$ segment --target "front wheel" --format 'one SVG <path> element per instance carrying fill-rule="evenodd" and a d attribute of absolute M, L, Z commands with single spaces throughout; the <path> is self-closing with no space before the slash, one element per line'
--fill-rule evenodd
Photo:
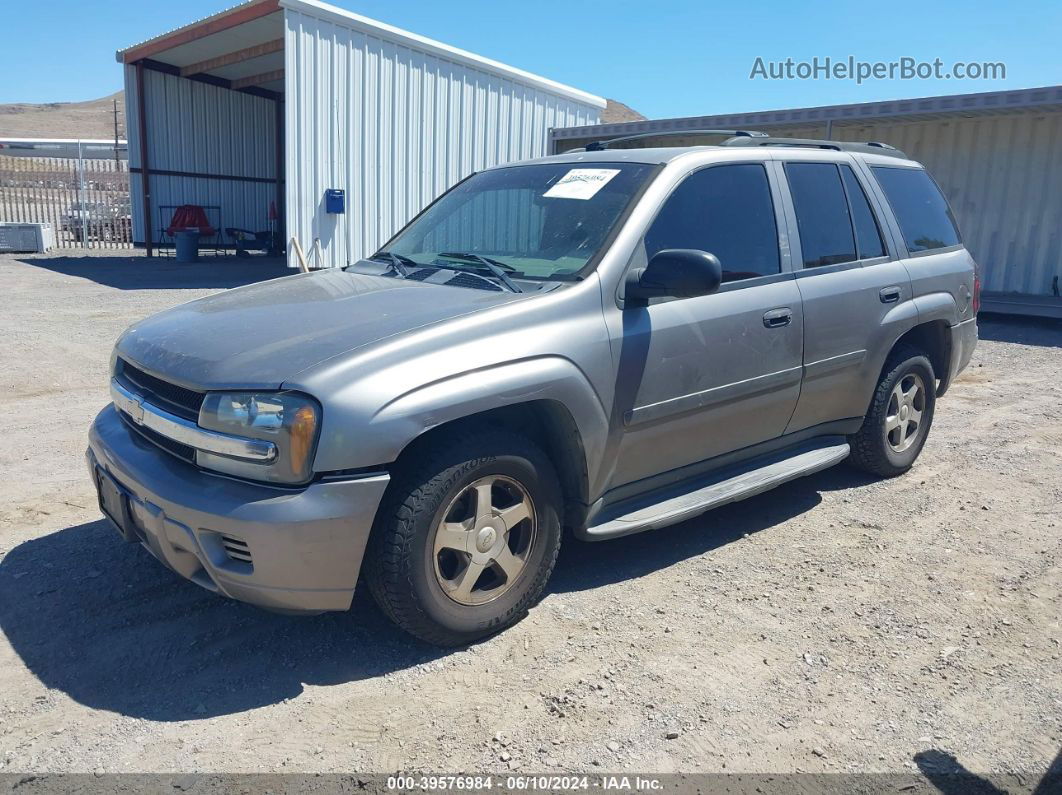
<path fill-rule="evenodd" d="M 561 487 L 546 455 L 528 439 L 501 428 L 472 429 L 468 426 L 442 435 L 409 466 L 400 466 L 379 513 L 364 567 L 373 596 L 387 615 L 403 629 L 426 642 L 444 646 L 464 645 L 499 631 L 519 621 L 541 594 L 555 564 L 560 544 Z"/>
<path fill-rule="evenodd" d="M 900 347 L 891 354 L 880 378 L 869 409 L 859 432 L 848 438 L 852 449 L 850 462 L 860 469 L 885 477 L 897 476 L 909 470 L 924 446 L 932 423 L 935 406 L 935 375 L 931 362 L 920 350 L 912 347 Z"/>

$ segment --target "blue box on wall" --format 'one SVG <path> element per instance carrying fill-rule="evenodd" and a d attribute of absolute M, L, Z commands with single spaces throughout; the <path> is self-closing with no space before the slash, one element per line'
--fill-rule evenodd
<path fill-rule="evenodd" d="M 342 189 L 326 189 L 325 194 L 325 208 L 327 213 L 332 214 L 341 214 L 345 213 L 345 191 Z"/>

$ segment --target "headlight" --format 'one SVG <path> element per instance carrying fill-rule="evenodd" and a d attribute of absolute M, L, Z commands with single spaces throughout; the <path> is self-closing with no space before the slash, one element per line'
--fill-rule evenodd
<path fill-rule="evenodd" d="M 308 396 L 292 392 L 253 393 L 248 392 L 208 393 L 201 407 L 198 423 L 202 428 L 236 436 L 272 441 L 277 447 L 277 458 L 267 462 L 249 461 L 197 450 L 197 464 L 208 469 L 251 479 L 292 484 L 305 483 L 312 475 L 312 463 L 320 422 L 319 404 Z"/>

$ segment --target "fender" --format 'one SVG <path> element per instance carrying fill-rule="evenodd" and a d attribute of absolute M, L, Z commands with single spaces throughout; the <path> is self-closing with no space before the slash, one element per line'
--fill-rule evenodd
<path fill-rule="evenodd" d="M 960 322 L 962 314 L 954 297 L 950 292 L 939 291 L 917 296 L 914 300 L 918 313 L 918 324 L 939 320 L 945 321 L 948 326 L 953 326 Z"/>
<path fill-rule="evenodd" d="M 913 331 L 922 330 L 931 335 L 940 331 L 930 331 L 930 323 L 940 330 L 940 322 L 950 329 L 955 328 L 954 323 L 958 308 L 951 294 L 944 292 L 938 292 L 919 296 L 897 307 L 887 315 L 881 327 L 890 329 L 888 344 L 876 347 L 880 353 L 872 363 L 875 382 L 882 369 L 888 356 L 902 338 Z M 947 389 L 951 375 L 952 342 L 950 334 L 945 334 L 941 340 L 942 349 L 940 353 L 944 366 L 934 360 L 934 367 L 940 370 L 939 375 L 938 397 Z M 873 390 L 866 395 L 868 404 Z"/>
<path fill-rule="evenodd" d="M 873 353 L 867 359 L 867 377 L 869 381 L 863 405 L 868 405 L 885 362 L 898 340 L 921 322 L 917 307 L 917 297 L 899 304 L 890 310 L 882 319 L 877 331 L 876 339 L 872 340 L 869 350 Z"/>
<path fill-rule="evenodd" d="M 357 437 L 347 445 L 322 444 L 315 460 L 315 470 L 332 471 L 393 462 L 408 445 L 424 433 L 443 424 L 497 408 L 542 400 L 556 401 L 568 409 L 579 431 L 585 452 L 590 485 L 595 484 L 608 433 L 608 415 L 597 393 L 584 373 L 570 360 L 560 356 L 542 355 L 503 363 L 460 373 L 418 386 L 390 399 L 361 422 L 341 424 L 357 429 Z M 357 461 L 351 462 L 352 448 Z"/>

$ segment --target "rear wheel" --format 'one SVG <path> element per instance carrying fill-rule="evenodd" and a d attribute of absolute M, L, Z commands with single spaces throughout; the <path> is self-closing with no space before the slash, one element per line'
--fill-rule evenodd
<path fill-rule="evenodd" d="M 378 515 L 364 569 L 373 595 L 385 613 L 404 630 L 429 643 L 448 646 L 466 644 L 506 628 L 521 619 L 542 592 L 555 563 L 560 543 L 561 489 L 553 469 L 543 452 L 526 438 L 497 427 L 467 433 L 468 426 L 442 436 L 410 466 L 401 466 Z"/>
<path fill-rule="evenodd" d="M 885 477 L 897 476 L 910 469 L 924 445 L 931 426 L 935 407 L 935 375 L 929 359 L 918 349 L 906 346 L 897 349 L 890 355 L 876 389 L 870 407 L 860 431 L 849 438 L 852 449 L 850 462 L 861 469 Z"/>

